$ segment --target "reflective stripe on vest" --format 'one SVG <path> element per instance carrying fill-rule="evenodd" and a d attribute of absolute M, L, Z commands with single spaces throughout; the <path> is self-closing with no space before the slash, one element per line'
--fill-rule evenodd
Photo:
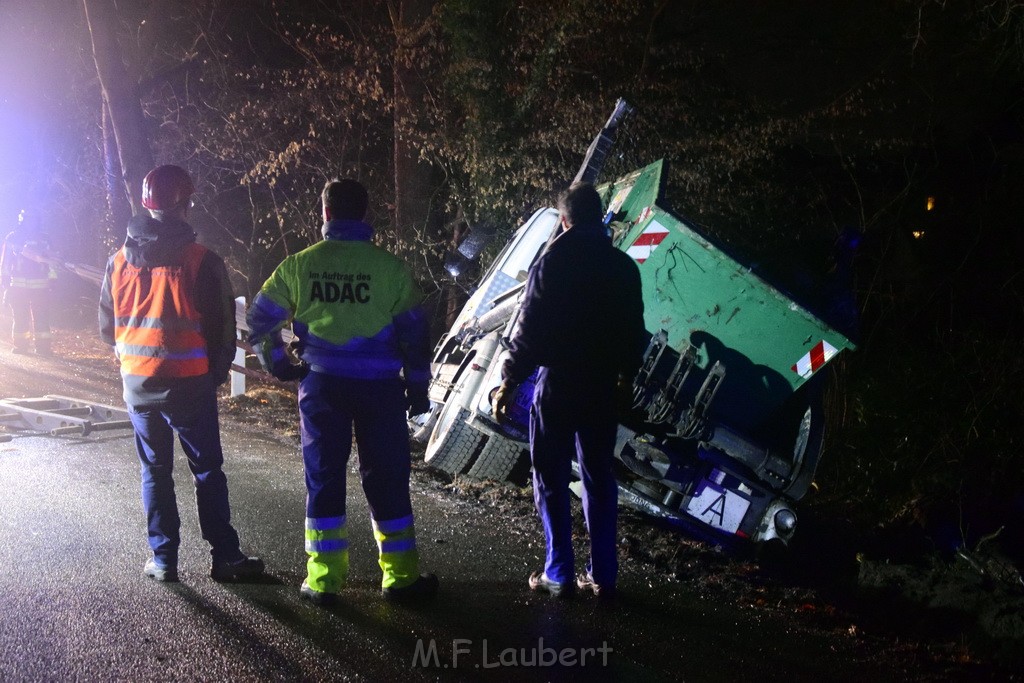
<path fill-rule="evenodd" d="M 208 372 L 209 366 L 205 339 L 202 334 L 200 318 L 194 302 L 195 285 L 199 268 L 207 249 L 195 243 L 185 246 L 181 265 L 138 268 L 127 262 L 123 247 L 115 256 L 111 277 L 111 289 L 115 319 L 115 341 L 123 373 L 140 376 L 173 378 L 199 376 Z"/>

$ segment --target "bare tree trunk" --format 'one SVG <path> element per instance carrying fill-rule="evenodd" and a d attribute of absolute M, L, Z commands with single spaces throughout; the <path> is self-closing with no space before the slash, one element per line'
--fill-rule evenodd
<path fill-rule="evenodd" d="M 417 72 L 415 49 L 435 4 L 435 0 L 389 0 L 388 5 L 396 38 L 396 47 L 393 64 L 394 104 L 394 225 L 398 235 L 409 244 L 419 237 L 421 247 L 427 247 L 423 242 L 443 245 L 456 240 L 456 235 L 445 237 L 445 223 L 440 191 L 445 179 L 442 171 L 421 158 L 415 137 L 410 135 L 416 121 L 418 108 L 429 94 L 424 81 L 425 75 Z M 434 320 L 442 318 L 446 327 L 450 326 L 462 304 L 462 292 L 452 284 L 442 284 Z M 441 260 L 443 255 L 428 255 L 428 263 Z"/>
<path fill-rule="evenodd" d="M 141 104 L 133 86 L 129 81 L 115 36 L 116 11 L 112 0 L 82 0 L 92 40 L 94 58 L 103 94 L 104 103 L 115 138 L 126 191 L 133 213 L 141 211 L 141 190 L 143 177 L 153 166 L 153 157 L 145 130 Z M 112 207 L 116 205 L 116 201 L 112 196 L 109 201 Z"/>
<path fill-rule="evenodd" d="M 104 173 L 109 212 L 110 218 L 115 228 L 123 228 L 128 222 L 132 214 L 132 209 L 123 179 L 123 175 L 116 141 L 108 107 L 104 99 L 102 106 L 102 130 Z"/>
<path fill-rule="evenodd" d="M 389 8 L 396 39 L 396 51 L 393 63 L 394 95 L 394 180 L 395 189 L 394 222 L 398 234 L 410 240 L 418 234 L 434 239 L 439 235 L 443 225 L 442 208 L 436 196 L 443 179 L 439 169 L 420 159 L 414 136 L 409 135 L 417 117 L 416 108 L 421 105 L 427 93 L 422 74 L 417 73 L 412 53 L 420 37 L 421 29 L 431 14 L 435 0 L 390 0 Z"/>

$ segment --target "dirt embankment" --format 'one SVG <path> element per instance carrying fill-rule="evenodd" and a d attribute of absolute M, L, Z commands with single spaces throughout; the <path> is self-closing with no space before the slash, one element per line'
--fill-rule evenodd
<path fill-rule="evenodd" d="M 706 600 L 772 613 L 803 628 L 811 627 L 844 638 L 871 639 L 877 648 L 909 654 L 920 663 L 923 674 L 940 678 L 960 676 L 965 672 L 1001 677 L 1024 666 L 1024 591 L 1018 570 L 997 552 L 966 553 L 947 560 L 932 552 L 894 561 L 883 553 L 886 545 L 875 543 L 868 553 L 859 535 L 842 535 L 834 521 L 804 516 L 803 536 L 788 549 L 770 546 L 742 556 L 691 538 L 642 515 L 624 509 L 619 517 L 620 559 L 624 571 L 659 574 Z M 467 499 L 504 520 L 535 518 L 531 488 L 504 483 L 468 481 L 431 470 L 419 463 L 420 477 L 445 494 Z M 577 506 L 575 537 L 584 551 L 586 534 L 581 509 Z M 527 523 L 531 532 L 541 536 L 539 525 Z"/>

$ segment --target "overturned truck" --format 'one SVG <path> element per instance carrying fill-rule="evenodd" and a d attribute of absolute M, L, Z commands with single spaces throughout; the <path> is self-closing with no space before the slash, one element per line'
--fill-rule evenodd
<path fill-rule="evenodd" d="M 686 527 L 693 534 L 722 544 L 790 540 L 797 526 L 795 506 L 811 485 L 823 446 L 822 368 L 844 350 L 855 348 L 850 339 L 782 290 L 730 256 L 727 251 L 668 209 L 662 195 L 664 164 L 660 160 L 597 188 L 606 206 L 606 221 L 616 246 L 634 258 L 641 272 L 647 328 L 652 338 L 635 379 L 632 409 L 622 416 L 616 447 L 616 470 L 620 503 Z M 450 329 L 438 342 L 433 360 L 432 411 L 417 426 L 415 437 L 426 442 L 426 463 L 454 475 L 502 480 L 524 476 L 529 470 L 527 425 L 534 384 L 529 380 L 519 388 L 510 420 L 500 426 L 492 419 L 490 397 L 499 385 L 508 340 L 517 324 L 527 273 L 560 223 L 555 208 L 537 210 L 516 232 L 494 260 Z M 594 180 L 627 106 L 623 101 L 592 145 L 576 179 Z"/>

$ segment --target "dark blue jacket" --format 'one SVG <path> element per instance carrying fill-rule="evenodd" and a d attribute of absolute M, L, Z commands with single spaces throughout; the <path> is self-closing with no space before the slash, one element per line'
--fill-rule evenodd
<path fill-rule="evenodd" d="M 575 226 L 559 235 L 530 271 L 518 327 L 511 340 L 510 355 L 502 370 L 503 379 L 522 383 L 538 366 L 546 368 L 546 380 L 558 379 L 561 385 L 584 391 L 590 388 L 611 390 L 620 374 L 631 376 L 639 369 L 649 336 L 645 331 L 640 275 L 635 261 L 613 246 L 604 225 Z"/>

